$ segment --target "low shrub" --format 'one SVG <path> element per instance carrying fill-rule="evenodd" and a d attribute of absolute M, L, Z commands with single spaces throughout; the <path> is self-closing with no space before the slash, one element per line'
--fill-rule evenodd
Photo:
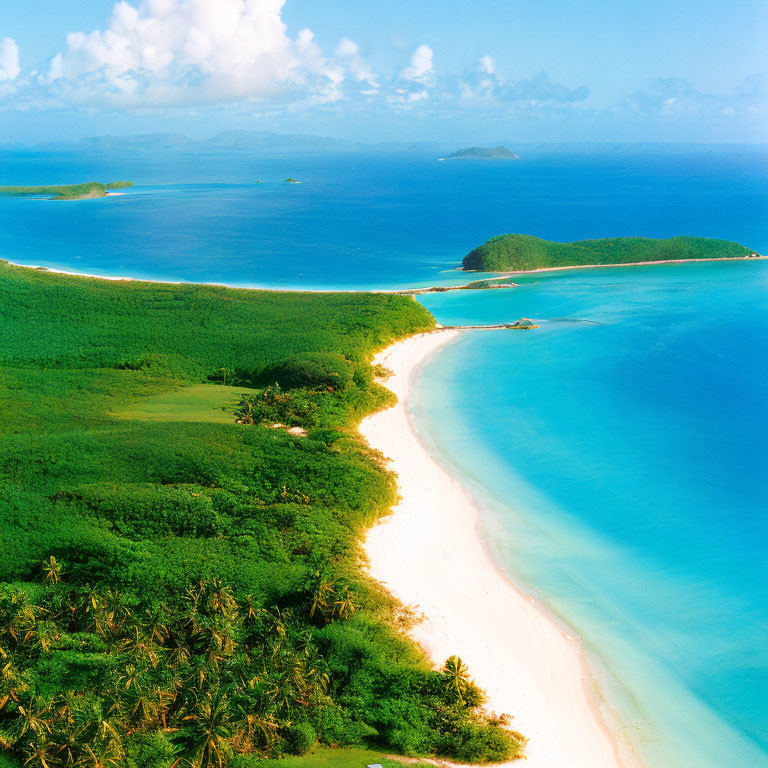
<path fill-rule="evenodd" d="M 317 742 L 317 735 L 313 727 L 308 722 L 301 722 L 292 725 L 288 730 L 287 739 L 289 746 L 291 752 L 298 755 L 304 755 L 308 753 L 313 749 Z"/>
<path fill-rule="evenodd" d="M 294 355 L 263 370 L 259 377 L 264 384 L 278 384 L 285 389 L 294 389 L 298 388 L 317 389 L 321 388 L 346 391 L 352 382 L 355 371 L 354 365 L 342 355 L 337 353 L 314 353 L 308 352 Z"/>
<path fill-rule="evenodd" d="M 170 768 L 174 763 L 177 750 L 166 734 L 159 731 L 135 733 L 128 738 L 126 746 L 126 760 L 127 768 Z"/>
<path fill-rule="evenodd" d="M 290 426 L 314 426 L 314 417 L 319 407 L 314 397 L 314 393 L 303 390 L 285 391 L 277 384 L 254 396 L 244 398 L 235 409 L 235 416 L 239 423 L 248 424 L 271 424 L 278 423 Z"/>

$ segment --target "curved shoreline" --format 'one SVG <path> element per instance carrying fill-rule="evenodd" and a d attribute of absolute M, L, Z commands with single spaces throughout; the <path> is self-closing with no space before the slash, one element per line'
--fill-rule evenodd
<path fill-rule="evenodd" d="M 364 543 L 370 574 L 406 606 L 415 606 L 422 619 L 409 633 L 422 646 L 435 665 L 441 665 L 450 654 L 458 654 L 469 666 L 470 673 L 488 695 L 488 708 L 515 716 L 512 725 L 529 739 L 526 751 L 528 768 L 628 768 L 639 764 L 625 738 L 609 729 L 601 712 L 601 699 L 579 639 L 570 636 L 499 570 L 478 533 L 478 507 L 468 492 L 436 462 L 414 433 L 406 408 L 412 377 L 430 355 L 462 332 L 446 329 L 418 335 L 389 346 L 373 359 L 394 372 L 385 385 L 398 396 L 397 405 L 363 419 L 359 430 L 371 446 L 391 458 L 401 497 L 391 515 L 370 528 Z"/>
<path fill-rule="evenodd" d="M 467 270 L 462 267 L 457 267 L 455 271 L 478 274 L 491 274 L 496 277 L 488 279 L 502 279 L 506 277 L 570 270 L 642 266 L 651 266 L 665 264 L 678 264 L 731 261 L 755 261 L 768 259 L 768 256 L 758 254 L 754 256 L 721 257 L 709 258 L 679 259 L 633 262 L 626 262 L 611 264 L 596 264 L 574 265 L 551 267 L 545 267 L 528 270 L 489 272 L 484 272 L 477 270 Z"/>
<path fill-rule="evenodd" d="M 641 262 L 599 265 L 581 265 L 541 268 L 527 271 L 483 273 L 457 267 L 453 271 L 481 274 L 490 274 L 494 277 L 471 281 L 467 284 L 411 288 L 363 289 L 345 288 L 321 288 L 303 287 L 285 288 L 251 285 L 238 285 L 226 283 L 189 281 L 184 279 L 174 280 L 170 279 L 140 278 L 130 276 L 102 275 L 44 266 L 37 264 L 23 264 L 0 257 L 0 261 L 17 268 L 30 269 L 70 276 L 101 280 L 143 283 L 157 283 L 171 285 L 193 285 L 219 287 L 237 290 L 254 290 L 281 293 L 378 293 L 410 295 L 414 296 L 428 293 L 461 290 L 485 290 L 481 288 L 471 288 L 472 283 L 484 281 L 495 281 L 518 275 L 525 275 L 572 270 L 617 267 L 650 266 L 661 264 L 676 264 L 733 261 L 752 261 L 767 260 L 768 256 L 760 255 L 745 257 L 725 257 L 706 259 L 693 259 Z M 496 288 L 510 288 L 519 286 L 499 286 Z"/>

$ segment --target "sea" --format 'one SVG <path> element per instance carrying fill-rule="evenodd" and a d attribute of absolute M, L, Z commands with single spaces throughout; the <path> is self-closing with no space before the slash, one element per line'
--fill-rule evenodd
<path fill-rule="evenodd" d="M 529 316 L 541 326 L 534 332 L 467 332 L 426 361 L 414 379 L 410 408 L 415 427 L 432 454 L 469 488 L 482 510 L 482 534 L 499 565 L 584 643 L 600 694 L 648 768 L 764 768 L 768 760 L 768 261 L 740 261 L 577 270 L 520 276 L 514 289 L 426 294 L 418 298 L 442 324 L 500 323 Z M 662 237 L 684 234 L 729 239 L 768 254 L 768 150 L 764 147 L 670 148 L 649 146 L 540 149 L 515 161 L 441 161 L 434 155 L 411 153 L 314 154 L 255 157 L 246 153 L 97 155 L 6 150 L 0 152 L 0 184 L 46 184 L 130 178 L 137 184 L 121 196 L 77 202 L 0 198 L 0 259 L 87 274 L 283 289 L 368 290 L 459 284 L 468 277 L 455 269 L 469 250 L 497 233 L 522 232 L 560 241 L 619 235 Z"/>

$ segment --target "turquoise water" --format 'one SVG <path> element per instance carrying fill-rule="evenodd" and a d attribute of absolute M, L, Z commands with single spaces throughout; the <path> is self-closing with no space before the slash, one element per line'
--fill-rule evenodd
<path fill-rule="evenodd" d="M 768 766 L 766 632 L 768 519 L 768 261 L 581 271 L 521 278 L 518 290 L 432 294 L 421 298 L 443 323 L 494 322 L 527 316 L 543 319 L 537 332 L 469 333 L 430 362 L 417 382 L 413 411 L 424 438 L 484 502 L 489 544 L 520 580 L 586 640 L 604 692 L 652 768 Z M 653 154 L 538 155 L 515 162 L 438 163 L 434 157 L 414 155 L 314 155 L 255 158 L 244 154 L 99 157 L 0 152 L 0 184 L 27 184 L 132 178 L 138 185 L 122 197 L 68 203 L 0 198 L 0 259 L 88 273 L 280 288 L 389 288 L 465 281 L 453 269 L 468 250 L 492 235 L 514 230 L 560 240 L 627 234 L 658 236 L 685 234 L 733 239 L 768 254 L 768 156 L 764 150 L 723 153 Z M 282 183 L 288 175 L 303 180 L 301 186 Z"/>
<path fill-rule="evenodd" d="M 125 196 L 72 203 L 0 198 L 0 258 L 94 274 L 288 288 L 392 288 L 466 280 L 452 270 L 472 247 L 503 231 L 521 231 L 564 240 L 625 234 L 660 236 L 687 234 L 733 239 L 768 253 L 768 151 L 730 154 L 539 156 L 513 162 L 438 162 L 433 155 L 312 155 L 257 158 L 238 152 L 216 155 L 100 156 L 0 153 L 0 184 L 63 183 L 130 178 L 138 185 Z M 283 183 L 289 175 L 302 181 L 299 185 Z"/>
<path fill-rule="evenodd" d="M 499 322 L 524 316 L 541 319 L 541 329 L 533 332 L 469 332 L 428 364 L 416 381 L 412 410 L 425 442 L 472 488 L 486 509 L 493 550 L 523 583 L 537 592 L 603 662 L 601 683 L 651 767 L 768 766 L 768 620 L 766 551 L 768 520 L 768 262 L 741 262 L 594 270 L 523 278 L 519 289 L 486 293 L 460 292 L 423 296 L 423 301 L 443 323 Z"/>

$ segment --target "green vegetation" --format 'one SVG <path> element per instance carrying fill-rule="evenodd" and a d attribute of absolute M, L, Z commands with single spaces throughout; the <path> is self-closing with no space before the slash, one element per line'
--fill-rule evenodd
<path fill-rule="evenodd" d="M 522 318 L 514 322 L 505 324 L 506 329 L 535 329 L 539 327 L 531 320 L 527 318 Z"/>
<path fill-rule="evenodd" d="M 75 185 L 33 186 L 0 186 L 0 196 L 50 196 L 56 200 L 73 200 L 103 197 L 111 190 L 133 187 L 133 181 L 117 181 L 105 184 L 98 182 L 89 182 Z"/>
<path fill-rule="evenodd" d="M 244 387 L 234 387 L 210 384 L 184 386 L 143 397 L 125 406 L 120 407 L 110 414 L 116 418 L 139 419 L 170 422 L 174 421 L 231 423 L 234 410 L 246 394 L 256 394 L 256 390 L 248 390 Z"/>
<path fill-rule="evenodd" d="M 656 239 L 636 237 L 607 238 L 563 243 L 554 242 L 523 234 L 508 234 L 495 237 L 470 252 L 463 260 L 463 269 L 490 272 L 517 271 L 584 265 L 603 265 L 687 259 L 706 259 L 728 257 L 747 257 L 753 254 L 751 250 L 739 244 L 722 240 L 684 236 L 665 239 Z"/>
<path fill-rule="evenodd" d="M 311 752 L 319 745 L 364 747 L 413 755 L 444 755 L 467 761 L 493 761 L 519 754 L 523 739 L 478 711 L 483 696 L 455 658 L 437 673 L 394 621 L 393 603 L 358 567 L 359 536 L 396 501 L 394 479 L 356 433 L 358 419 L 387 403 L 392 395 L 374 382 L 369 362 L 374 352 L 399 337 L 432 328 L 434 320 L 422 306 L 405 297 L 382 294 L 305 294 L 234 290 L 210 286 L 116 283 L 13 267 L 0 261 L 0 540 L 0 755 L 4 766 L 123 768 L 244 765 L 284 754 Z M 305 439 L 261 425 L 260 416 L 238 425 L 236 415 L 250 404 L 283 409 L 280 420 L 303 422 Z"/>
<path fill-rule="evenodd" d="M 457 151 L 448 156 L 448 159 L 508 159 L 512 160 L 519 159 L 518 155 L 505 146 L 500 146 L 491 148 L 483 147 L 475 147 L 465 148 Z"/>
<path fill-rule="evenodd" d="M 263 383 L 276 383 L 285 388 L 308 387 L 306 388 L 323 387 L 346 391 L 352 383 L 355 373 L 355 367 L 341 353 L 302 353 L 288 358 L 280 363 L 268 367 L 259 375 Z"/>
<path fill-rule="evenodd" d="M 339 749 L 321 748 L 309 756 L 303 757 L 289 757 L 277 760 L 256 761 L 248 758 L 238 759 L 236 768 L 364 768 L 368 765 L 380 763 L 384 768 L 405 768 L 405 763 L 385 756 L 381 752 L 361 749 Z M 407 763 L 407 768 L 433 768 L 430 764 L 423 762 Z"/>
<path fill-rule="evenodd" d="M 301 183 L 301 182 L 294 178 L 290 177 L 289 177 L 284 181 L 287 183 Z"/>
<path fill-rule="evenodd" d="M 488 279 L 480 280 L 469 282 L 461 288 L 469 290 L 484 290 L 517 287 L 519 286 L 508 278 L 492 278 Z"/>

